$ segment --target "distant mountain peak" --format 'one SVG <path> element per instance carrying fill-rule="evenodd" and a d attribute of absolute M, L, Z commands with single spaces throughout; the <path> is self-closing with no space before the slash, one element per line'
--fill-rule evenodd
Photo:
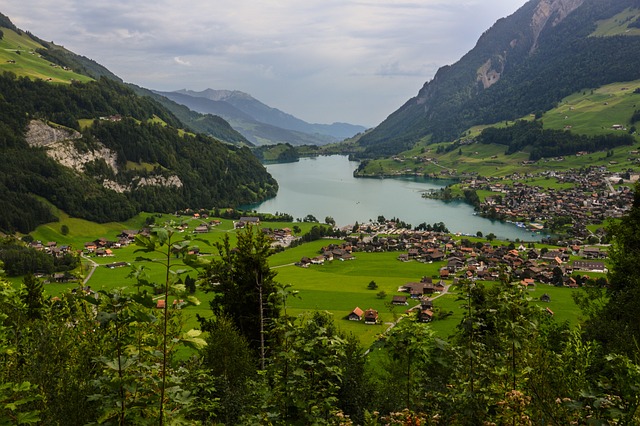
<path fill-rule="evenodd" d="M 266 144 L 287 143 L 294 145 L 308 144 L 321 145 L 346 139 L 366 130 L 365 127 L 346 123 L 321 124 L 309 123 L 285 112 L 267 105 L 244 92 L 236 90 L 218 90 L 209 88 L 202 91 L 195 91 L 184 89 L 169 93 L 161 94 L 200 112 L 219 115 L 226 120 L 249 140 L 258 145 Z"/>
<path fill-rule="evenodd" d="M 194 97 L 203 97 L 215 101 L 226 101 L 230 99 L 235 99 L 256 100 L 252 96 L 244 92 L 236 90 L 219 90 L 208 88 L 200 92 L 184 89 L 175 92 L 180 93 Z"/>

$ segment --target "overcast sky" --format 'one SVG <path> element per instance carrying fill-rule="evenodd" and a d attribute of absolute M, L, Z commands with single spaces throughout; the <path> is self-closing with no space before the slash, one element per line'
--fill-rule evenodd
<path fill-rule="evenodd" d="M 202 90 L 208 88 L 244 91 L 270 106 L 275 107 L 309 122 L 321 123 L 346 122 L 368 126 L 375 126 L 417 93 L 424 83 L 432 78 L 439 67 L 455 62 L 474 46 L 479 36 L 497 20 L 515 12 L 527 0 L 174 0 L 19 0 L 0 6 L 0 10 L 20 28 L 95 60 L 108 68 L 124 80 L 147 88 L 168 91 L 181 89 Z"/>

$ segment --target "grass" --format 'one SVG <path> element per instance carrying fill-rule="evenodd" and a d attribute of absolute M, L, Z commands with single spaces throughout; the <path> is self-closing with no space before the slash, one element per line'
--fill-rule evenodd
<path fill-rule="evenodd" d="M 25 76 L 34 79 L 39 79 L 48 80 L 54 83 L 70 83 L 74 80 L 84 82 L 93 80 L 86 76 L 70 71 L 65 70 L 41 57 L 35 50 L 44 48 L 24 33 L 20 34 L 6 28 L 2 28 L 4 35 L 0 43 L 0 72 L 9 71 L 14 73 L 18 76 Z M 15 63 L 11 63 L 7 61 L 15 61 Z"/>
<path fill-rule="evenodd" d="M 599 21 L 597 28 L 590 36 L 605 36 L 624 35 L 635 36 L 640 35 L 640 28 L 629 27 L 628 25 L 633 22 L 639 17 L 639 13 L 638 9 L 629 8 L 624 11 L 608 19 Z"/>
<path fill-rule="evenodd" d="M 439 148 L 446 148 L 450 146 L 450 142 L 429 145 L 425 142 L 420 142 L 413 148 L 398 155 L 396 159 L 386 159 L 372 160 L 367 164 L 362 173 L 368 175 L 395 175 L 419 173 L 441 176 L 441 172 L 446 171 L 458 175 L 468 173 L 477 173 L 482 176 L 491 177 L 502 177 L 516 172 L 520 174 L 535 173 L 547 170 L 565 170 L 591 166 L 606 166 L 610 171 L 619 172 L 634 168 L 639 155 L 629 153 L 638 147 L 623 146 L 613 150 L 613 156 L 607 157 L 605 152 L 595 152 L 585 156 L 566 156 L 563 161 L 544 159 L 532 164 L 523 165 L 522 162 L 529 159 L 529 153 L 526 149 L 515 154 L 505 155 L 506 146 L 493 144 L 487 145 L 475 143 L 458 147 L 449 152 L 437 152 Z M 543 114 L 541 119 L 546 129 L 564 130 L 569 128 L 573 133 L 591 136 L 622 132 L 611 129 L 615 123 L 631 128 L 630 119 L 634 111 L 638 109 L 640 95 L 632 93 L 640 86 L 640 80 L 616 83 L 575 93 L 560 101 L 557 107 Z M 487 127 L 504 127 L 509 123 L 499 122 L 492 125 L 474 126 L 465 133 L 465 139 L 471 139 Z M 529 115 L 521 118 L 527 120 L 533 119 Z M 635 135 L 636 141 L 640 143 L 640 135 Z M 425 159 L 436 159 L 435 163 Z M 618 22 L 624 18 L 617 17 Z"/>
<path fill-rule="evenodd" d="M 347 261 L 336 260 L 304 268 L 293 265 L 303 257 L 316 257 L 322 248 L 338 241 L 334 239 L 325 239 L 301 245 L 272 255 L 269 259 L 269 263 L 277 273 L 275 280 L 283 284 L 290 284 L 299 295 L 288 300 L 287 313 L 293 316 L 311 310 L 327 311 L 332 314 L 338 327 L 346 333 L 356 335 L 364 346 L 369 346 L 401 315 L 410 308 L 417 305 L 417 301 L 410 301 L 409 306 L 394 306 L 389 303 L 393 295 L 407 295 L 398 291 L 399 287 L 409 282 L 419 281 L 423 276 L 437 277 L 439 269 L 444 263 L 401 262 L 397 260 L 398 252 L 376 253 L 355 253 L 355 260 Z M 117 235 L 124 229 L 140 229 L 149 216 L 153 216 L 158 224 L 171 219 L 186 223 L 191 230 L 202 221 L 189 216 L 157 215 L 143 213 L 126 222 L 99 224 L 72 218 L 58 211 L 61 221 L 40 226 L 32 235 L 35 239 L 43 241 L 56 241 L 60 244 L 70 244 L 77 249 L 81 249 L 86 241 L 92 241 L 99 237 L 115 240 Z M 88 284 L 95 290 L 111 290 L 125 286 L 132 292 L 136 291 L 134 279 L 128 277 L 131 271 L 129 267 L 109 269 L 104 264 L 122 261 L 144 266 L 153 282 L 164 282 L 164 268 L 160 265 L 148 262 L 137 262 L 136 258 L 144 253 L 136 253 L 137 247 L 133 245 L 119 249 L 114 249 L 114 257 L 89 257 L 98 264 Z M 439 337 L 445 338 L 453 334 L 464 313 L 453 287 L 450 292 L 434 300 L 435 314 L 453 312 L 449 317 L 434 320 L 431 325 Z M 541 285 L 531 291 L 532 298 L 536 300 L 544 293 L 548 293 L 553 300 L 545 305 L 554 311 L 558 320 L 576 324 L 578 320 L 577 309 L 571 298 L 572 290 Z M 215 251 L 212 245 L 228 236 L 233 247 L 237 241 L 232 220 L 224 220 L 209 233 L 197 235 L 204 241 L 193 241 L 205 253 L 210 253 L 204 259 L 211 259 Z M 197 327 L 196 314 L 205 317 L 212 316 L 209 305 L 212 295 L 199 291 L 194 295 L 203 303 L 185 308 L 184 317 L 188 328 Z M 348 321 L 345 317 L 357 306 L 363 309 L 373 308 L 378 311 L 381 324 L 372 326 L 360 322 Z M 45 285 L 46 295 L 57 295 L 77 287 L 77 283 L 61 284 L 52 283 Z M 263 222 L 260 226 L 274 228 L 293 227 L 295 223 Z M 92 264 L 84 259 L 81 273 L 85 276 Z M 297 223 L 305 233 L 316 223 Z M 62 224 L 69 226 L 69 235 L 61 235 Z M 379 286 L 375 291 L 367 287 L 372 280 Z M 9 280 L 17 286 L 22 280 L 21 276 Z M 382 299 L 376 295 L 383 290 L 387 295 Z M 194 271 L 188 273 L 193 277 L 197 275 Z M 482 239 L 468 238 L 473 241 Z"/>

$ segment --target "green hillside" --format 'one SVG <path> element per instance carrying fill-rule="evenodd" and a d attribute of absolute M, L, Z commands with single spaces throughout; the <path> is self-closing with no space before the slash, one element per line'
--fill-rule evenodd
<path fill-rule="evenodd" d="M 458 175 L 476 172 L 483 176 L 504 176 L 515 172 L 524 173 L 545 170 L 562 170 L 593 165 L 606 165 L 610 170 L 621 171 L 635 166 L 637 155 L 631 157 L 628 151 L 636 149 L 624 146 L 613 150 L 613 155 L 607 156 L 605 152 L 594 152 L 587 156 L 567 157 L 561 162 L 539 161 L 533 164 L 521 164 L 529 158 L 530 150 L 526 149 L 518 153 L 506 155 L 506 146 L 502 145 L 466 144 L 465 141 L 476 139 L 482 130 L 491 127 L 503 128 L 514 123 L 505 121 L 491 125 L 474 126 L 464 132 L 464 137 L 452 142 L 433 144 L 425 142 L 418 143 L 413 149 L 402 152 L 393 158 L 365 161 L 357 174 L 374 176 L 378 175 L 427 174 L 439 176 L 451 174 Z M 640 79 L 629 82 L 609 84 L 596 89 L 577 92 L 560 101 L 557 107 L 546 112 L 540 117 L 545 129 L 558 130 L 567 130 L 576 134 L 592 136 L 603 135 L 618 135 L 627 134 L 633 125 L 630 121 L 635 110 L 640 109 L 640 94 L 634 92 L 640 88 Z M 624 130 L 614 130 L 613 125 L 622 125 Z M 532 120 L 532 116 L 527 115 L 521 120 Z M 640 137 L 636 132 L 635 139 L 640 144 Z"/>
<path fill-rule="evenodd" d="M 18 33 L 11 29 L 2 26 L 0 30 L 3 34 L 0 44 L 0 73 L 7 72 L 11 72 L 20 77 L 24 76 L 34 79 L 40 79 L 50 81 L 53 83 L 69 83 L 73 81 L 87 82 L 93 80 L 85 75 L 79 74 L 69 69 L 65 70 L 64 68 L 45 59 L 38 51 L 46 48 L 24 32 Z"/>
<path fill-rule="evenodd" d="M 164 106 L 150 97 L 137 94 L 107 69 L 92 61 L 16 28 L 6 16 L 0 14 L 0 161 L 3 165 L 0 181 L 0 231 L 7 233 L 32 231 L 37 225 L 57 220 L 59 208 L 76 218 L 99 222 L 124 221 L 141 211 L 174 212 L 178 209 L 237 205 L 257 202 L 275 194 L 278 185 L 248 148 L 239 148 L 209 136 L 184 131 L 185 124 Z M 244 140 L 220 119 L 217 123 L 221 136 Z M 216 120 L 207 120 L 212 127 Z"/>
<path fill-rule="evenodd" d="M 636 0 L 586 0 L 582 2 L 555 2 L 547 7 L 539 7 L 538 2 L 529 2 L 511 16 L 500 20 L 480 37 L 475 47 L 454 64 L 440 68 L 433 79 L 425 84 L 416 97 L 409 100 L 377 127 L 359 139 L 359 158 L 376 158 L 392 156 L 409 149 L 417 143 L 428 139 L 435 143 L 455 139 L 471 126 L 516 119 L 522 116 L 539 113 L 556 107 L 559 101 L 572 93 L 613 83 L 639 79 L 640 59 L 640 39 L 637 26 L 640 11 Z M 540 23 L 555 16 L 554 25 Z"/>

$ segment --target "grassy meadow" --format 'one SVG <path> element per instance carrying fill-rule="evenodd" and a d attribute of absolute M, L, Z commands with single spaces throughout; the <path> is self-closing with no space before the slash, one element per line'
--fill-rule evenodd
<path fill-rule="evenodd" d="M 626 146 L 615 148 L 612 156 L 607 157 L 605 152 L 596 152 L 583 156 L 567 156 L 561 161 L 550 159 L 542 159 L 533 164 L 521 164 L 530 158 L 527 150 L 505 156 L 506 146 L 493 144 L 485 145 L 476 143 L 457 147 L 449 152 L 438 153 L 438 148 L 446 148 L 450 146 L 450 142 L 431 144 L 427 141 L 423 141 L 410 150 L 403 152 L 394 159 L 390 158 L 370 161 L 361 173 L 368 175 L 393 175 L 417 173 L 422 174 L 441 175 L 443 171 L 454 175 L 476 172 L 480 175 L 490 177 L 506 176 L 516 172 L 521 174 L 541 172 L 547 170 L 566 170 L 589 166 L 606 166 L 610 171 L 619 172 L 632 168 L 639 156 L 629 151 L 638 150 L 638 146 Z M 633 93 L 635 89 L 640 88 L 640 79 L 630 82 L 616 83 L 575 93 L 560 101 L 557 107 L 544 113 L 541 119 L 546 129 L 566 130 L 591 136 L 625 131 L 611 129 L 616 124 L 631 127 L 630 119 L 634 111 L 640 108 L 640 95 Z M 463 139 L 472 138 L 480 133 L 485 127 L 505 127 L 510 122 L 501 122 L 490 125 L 476 126 L 464 133 Z M 532 116 L 525 116 L 520 119 L 531 120 Z M 636 141 L 640 144 L 640 136 L 636 134 Z M 431 162 L 424 159 L 436 159 Z"/>
<path fill-rule="evenodd" d="M 417 282 L 424 276 L 433 277 L 436 282 L 439 269 L 444 263 L 401 262 L 396 259 L 400 252 L 374 253 L 355 253 L 355 259 L 347 261 L 334 260 L 323 265 L 311 265 L 307 268 L 294 265 L 303 257 L 316 257 L 322 248 L 338 241 L 334 239 L 322 239 L 279 252 L 269 258 L 270 265 L 277 272 L 276 281 L 282 284 L 290 284 L 298 294 L 287 301 L 287 314 L 294 315 L 313 310 L 329 311 L 342 331 L 356 335 L 365 346 L 369 346 L 401 315 L 419 303 L 409 300 L 409 306 L 394 306 L 390 303 L 393 295 L 407 295 L 397 290 L 407 282 Z M 149 216 L 153 216 L 157 224 L 171 220 L 190 226 L 185 232 L 177 234 L 177 238 L 186 237 L 198 237 L 192 244 L 199 247 L 205 261 L 216 254 L 213 245 L 228 236 L 233 247 L 236 242 L 236 232 L 233 227 L 233 221 L 224 219 L 208 233 L 195 236 L 190 231 L 203 221 L 189 216 L 158 215 L 143 213 L 127 222 L 100 224 L 72 218 L 60 213 L 61 221 L 41 226 L 30 235 L 41 242 L 57 241 L 59 245 L 69 244 L 76 250 L 84 248 L 84 243 L 102 237 L 112 240 L 123 230 L 141 228 Z M 94 265 L 98 264 L 87 284 L 94 290 L 108 290 L 125 287 L 132 292 L 137 291 L 134 279 L 129 277 L 131 267 L 109 268 L 104 265 L 116 262 L 126 262 L 145 267 L 152 281 L 163 282 L 165 269 L 157 263 L 135 261 L 138 256 L 150 257 L 158 260 L 162 257 L 136 252 L 138 247 L 132 245 L 113 250 L 113 257 L 97 257 L 93 255 L 83 259 L 80 274 L 85 278 Z M 448 293 L 440 296 L 433 301 L 437 319 L 431 325 L 440 337 L 445 338 L 453 333 L 462 317 L 462 302 L 457 300 L 456 289 L 452 287 Z M 551 296 L 551 303 L 535 302 L 553 310 L 558 320 L 577 325 L 578 311 L 571 297 L 573 290 L 540 284 L 531 290 L 531 298 L 537 301 L 544 292 Z M 189 328 L 197 327 L 196 314 L 206 317 L 211 315 L 209 305 L 212 295 L 197 291 L 195 296 L 201 301 L 201 305 L 187 307 L 184 311 L 185 326 Z M 371 325 L 344 319 L 356 307 L 363 309 L 373 308 L 378 311 L 381 324 Z M 77 287 L 76 283 L 61 284 L 53 283 L 45 285 L 46 295 L 57 295 Z M 262 222 L 261 227 L 280 228 L 298 226 L 306 233 L 315 223 L 302 223 Z M 367 287 L 372 280 L 379 286 L 374 291 Z M 70 230 L 66 236 L 60 233 L 64 224 Z M 187 271 L 194 278 L 198 271 Z M 17 285 L 22 278 L 10 280 Z M 378 297 L 378 292 L 386 292 L 383 298 Z M 438 314 L 450 314 L 440 319 Z M 469 238 L 474 241 L 484 241 L 478 238 Z M 177 262 L 176 267 L 180 268 L 184 266 Z"/>
<path fill-rule="evenodd" d="M 10 71 L 19 76 L 25 76 L 34 79 L 39 79 L 48 80 L 55 83 L 69 83 L 73 80 L 84 82 L 91 81 L 89 77 L 76 73 L 71 70 L 65 70 L 40 57 L 36 50 L 44 47 L 24 33 L 20 34 L 6 28 L 2 28 L 4 36 L 0 41 L 0 72 Z"/>

